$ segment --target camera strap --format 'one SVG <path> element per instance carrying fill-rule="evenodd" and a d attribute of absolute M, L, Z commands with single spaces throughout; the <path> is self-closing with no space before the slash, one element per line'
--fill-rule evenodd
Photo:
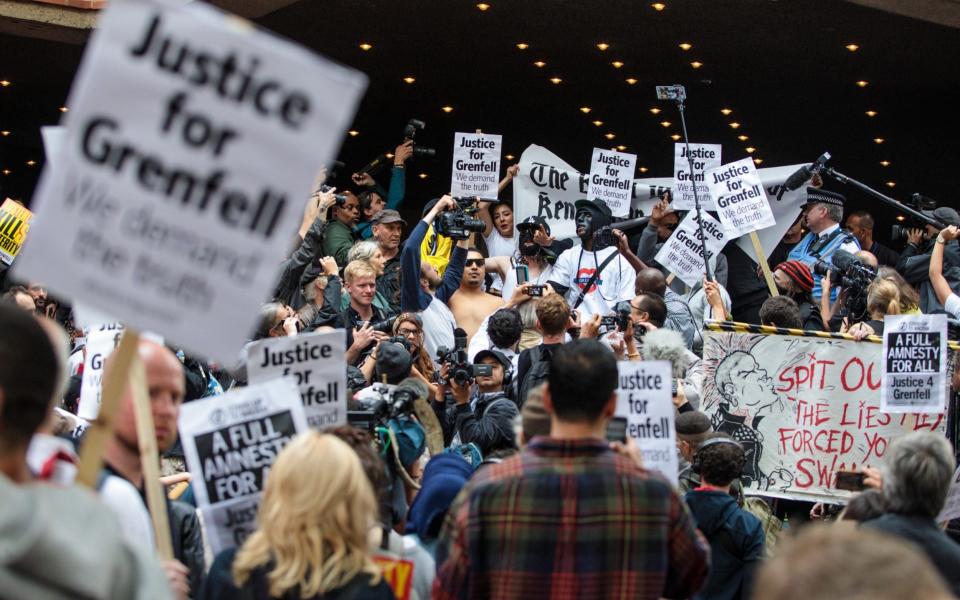
<path fill-rule="evenodd" d="M 587 282 L 585 286 L 581 289 L 579 295 L 572 308 L 575 310 L 581 305 L 585 298 L 587 292 L 595 283 L 604 269 L 613 259 L 619 255 L 619 252 L 613 252 L 602 262 Z M 583 251 L 581 248 L 581 260 L 582 258 Z"/>

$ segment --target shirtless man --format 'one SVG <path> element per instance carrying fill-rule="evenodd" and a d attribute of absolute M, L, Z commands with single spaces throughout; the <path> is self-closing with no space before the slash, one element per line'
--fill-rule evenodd
<path fill-rule="evenodd" d="M 485 259 L 479 251 L 472 249 L 468 252 L 464 273 L 457 293 L 453 294 L 449 301 L 449 306 L 454 316 L 458 326 L 465 330 L 470 339 L 477 330 L 484 318 L 503 306 L 503 300 L 499 297 L 488 294 L 482 290 L 485 273 Z"/>

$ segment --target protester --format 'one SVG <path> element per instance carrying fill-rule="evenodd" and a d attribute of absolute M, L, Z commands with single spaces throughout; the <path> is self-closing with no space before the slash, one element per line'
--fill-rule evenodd
<path fill-rule="evenodd" d="M 270 469 L 257 515 L 257 528 L 240 547 L 224 551 L 214 559 L 201 599 L 212 600 L 247 597 L 262 598 L 339 598 L 390 599 L 394 596 L 368 551 L 368 534 L 377 517 L 377 503 L 358 456 L 349 445 L 332 435 L 309 431 L 298 436 L 281 451 Z"/>
<path fill-rule="evenodd" d="M 777 265 L 773 272 L 773 278 L 779 292 L 795 301 L 800 312 L 800 329 L 807 331 L 825 331 L 824 318 L 818 305 L 814 303 L 813 292 L 815 284 L 814 276 L 807 264 L 799 260 L 788 260 Z"/>
<path fill-rule="evenodd" d="M 502 308 L 493 313 L 483 322 L 475 335 L 471 338 L 468 348 L 468 358 L 475 360 L 476 355 L 482 350 L 496 350 L 510 359 L 515 370 L 518 357 L 517 347 L 523 331 L 523 324 L 518 310 L 511 308 Z"/>
<path fill-rule="evenodd" d="M 485 259 L 478 249 L 470 248 L 467 254 L 464 271 L 458 292 L 450 298 L 449 305 L 458 326 L 466 331 L 468 339 L 472 338 L 485 318 L 503 306 L 504 302 L 500 297 L 487 293 L 483 289 L 485 270 Z"/>
<path fill-rule="evenodd" d="M 420 489 L 410 507 L 407 529 L 413 539 L 432 556 L 435 554 L 438 538 L 449 509 L 454 500 L 473 473 L 471 466 L 457 454 L 448 453 L 432 457 L 424 468 Z"/>
<path fill-rule="evenodd" d="M 566 331 L 572 325 L 571 312 L 564 298 L 558 294 L 549 294 L 540 300 L 536 307 L 536 327 L 542 334 L 541 342 L 533 347 L 522 351 L 517 360 L 517 399 L 519 406 L 523 406 L 530 391 L 547 380 L 554 351 L 565 343 Z"/>
<path fill-rule="evenodd" d="M 856 239 L 839 226 L 843 216 L 845 197 L 837 193 L 808 186 L 806 194 L 807 199 L 801 208 L 804 223 L 809 232 L 789 253 L 789 259 L 805 263 L 814 279 L 811 294 L 813 299 L 819 301 L 821 297 L 821 276 L 813 272 L 813 265 L 820 259 L 832 265 L 832 256 L 838 249 L 853 254 L 861 249 Z M 831 301 L 836 300 L 836 291 L 829 296 Z"/>
<path fill-rule="evenodd" d="M 955 291 L 960 290 L 960 246 L 955 238 L 950 240 L 943 236 L 943 242 L 938 242 L 942 229 L 927 224 L 924 230 L 912 229 L 908 231 L 907 244 L 896 267 L 905 280 L 916 288 L 920 295 L 920 308 L 924 314 L 943 310 L 944 306 L 939 300 L 929 277 L 930 263 L 934 249 L 939 244 L 943 246 L 943 265 L 940 271 L 948 282 L 951 289 Z M 926 211 L 927 216 L 934 218 L 950 226 L 960 226 L 960 215 L 951 207 L 939 207 L 932 211 Z"/>
<path fill-rule="evenodd" d="M 681 334 L 688 349 L 692 349 L 695 337 L 695 330 L 694 319 L 689 307 L 682 297 L 667 286 L 666 279 L 657 268 L 647 268 L 637 274 L 634 289 L 636 295 L 647 293 L 657 295 L 664 299 L 667 311 L 666 318 L 662 326 L 677 331 Z"/>
<path fill-rule="evenodd" d="M 688 411 L 677 414 L 675 421 L 675 426 L 677 437 L 677 446 L 681 461 L 679 473 L 679 491 L 683 494 L 700 486 L 700 474 L 695 472 L 692 468 L 692 463 L 697 450 L 702 442 L 709 438 L 713 432 L 712 422 L 707 414 L 697 411 Z"/>
<path fill-rule="evenodd" d="M 558 254 L 570 246 L 555 242 L 550 237 L 550 227 L 544 218 L 533 216 L 516 225 L 520 240 L 515 254 L 500 256 L 491 253 L 484 263 L 486 271 L 499 277 L 503 284 L 500 295 L 504 298 L 511 298 L 518 283 L 517 271 L 525 266 L 529 282 L 538 285 L 542 285 L 549 281 L 552 274 L 552 263 Z"/>
<path fill-rule="evenodd" d="M 487 255 L 492 256 L 513 256 L 517 248 L 517 242 L 514 236 L 514 229 L 513 210 L 509 203 L 504 200 L 498 200 L 491 203 L 483 203 L 478 210 L 477 214 L 484 223 L 483 238 L 487 248 Z M 490 292 L 499 294 L 503 286 L 503 282 L 499 276 L 494 273 L 490 287 Z M 510 176 L 510 168 L 507 175 Z"/>
<path fill-rule="evenodd" d="M 612 450 L 604 439 L 607 422 L 616 408 L 617 364 L 613 354 L 598 342 L 583 340 L 556 349 L 543 404 L 551 414 L 551 438 L 535 437 L 519 455 L 478 471 L 452 505 L 437 548 L 438 571 L 434 589 L 434 598 L 515 598 L 519 597 L 596 598 L 629 596 L 633 598 L 687 597 L 699 590 L 707 575 L 708 549 L 695 529 L 688 511 L 670 483 L 640 467 L 638 454 L 632 458 Z M 581 517 L 590 513 L 589 526 Z"/>
<path fill-rule="evenodd" d="M 893 250 L 875 241 L 873 237 L 875 224 L 873 216 L 868 211 L 860 210 L 852 213 L 847 217 L 846 227 L 857 239 L 861 248 L 876 257 L 878 265 L 895 267 L 899 261 L 900 255 Z"/>
<path fill-rule="evenodd" d="M 862 523 L 873 520 L 883 515 L 885 511 L 885 502 L 881 491 L 877 489 L 867 489 L 851 497 L 838 519 Z"/>
<path fill-rule="evenodd" d="M 2 299 L 8 303 L 17 306 L 30 313 L 37 313 L 37 306 L 33 297 L 24 286 L 14 286 L 2 295 Z"/>
<path fill-rule="evenodd" d="M 795 300 L 789 296 L 775 296 L 767 299 L 760 308 L 759 317 L 761 325 L 765 325 L 783 328 L 796 329 L 803 329 L 803 323 L 800 308 Z"/>
<path fill-rule="evenodd" d="M 928 273 L 930 284 L 936 294 L 938 302 L 944 306 L 944 310 L 955 318 L 960 319 L 960 297 L 955 292 L 944 275 L 944 258 L 947 244 L 956 241 L 960 233 L 957 226 L 951 226 L 939 232 L 931 257 Z"/>

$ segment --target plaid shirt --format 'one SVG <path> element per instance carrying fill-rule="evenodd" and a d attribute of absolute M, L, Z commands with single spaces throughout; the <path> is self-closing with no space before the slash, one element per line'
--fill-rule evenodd
<path fill-rule="evenodd" d="M 538 437 L 518 456 L 479 470 L 450 507 L 435 555 L 438 568 L 433 591 L 434 599 L 628 598 L 632 599 L 685 598 L 694 594 L 707 579 L 709 547 L 697 530 L 686 506 L 665 479 L 634 465 L 630 460 L 615 453 L 601 440 L 566 440 Z"/>

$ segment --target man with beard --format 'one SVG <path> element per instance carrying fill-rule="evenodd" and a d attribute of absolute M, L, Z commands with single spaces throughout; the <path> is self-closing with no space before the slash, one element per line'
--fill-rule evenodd
<path fill-rule="evenodd" d="M 379 246 L 384 261 L 383 273 L 377 280 L 377 290 L 388 302 L 392 312 L 398 312 L 400 305 L 400 274 L 401 270 L 399 246 L 402 234 L 402 228 L 406 224 L 397 211 L 392 209 L 384 209 L 375 215 L 371 221 L 373 237 Z"/>
<path fill-rule="evenodd" d="M 483 289 L 485 274 L 485 259 L 479 250 L 473 248 L 468 251 L 466 259 L 464 272 L 457 295 L 451 297 L 449 305 L 458 326 L 466 331 L 468 338 L 472 338 L 485 318 L 503 306 L 504 302 L 500 297 L 486 293 Z"/>
<path fill-rule="evenodd" d="M 338 265 L 344 265 L 348 263 L 347 255 L 355 240 L 353 229 L 359 220 L 359 199 L 352 193 L 347 191 L 342 194 L 346 196 L 346 200 L 333 206 L 329 210 L 333 216 L 327 219 L 328 224 L 324 233 L 322 249 L 322 255 L 331 256 L 335 259 Z"/>
<path fill-rule="evenodd" d="M 582 199 L 575 202 L 576 211 L 575 218 L 577 235 L 581 241 L 581 246 L 564 251 L 557 260 L 550 278 L 551 286 L 559 293 L 565 294 L 572 309 L 580 309 L 583 317 L 582 322 L 594 315 L 611 315 L 617 302 L 633 299 L 636 270 L 620 255 L 616 244 L 598 248 L 594 233 L 610 224 L 612 219 L 610 208 L 604 203 Z"/>
<path fill-rule="evenodd" d="M 505 300 L 511 297 L 518 283 L 515 270 L 518 265 L 526 265 L 529 283 L 542 285 L 551 279 L 552 267 L 547 258 L 555 258 L 550 249 L 537 243 L 537 239 L 549 240 L 550 232 L 549 226 L 544 218 L 536 216 L 527 218 L 517 226 L 519 237 L 518 253 L 513 255 L 496 256 L 492 254 L 485 262 L 485 271 L 499 275 L 503 283 L 501 295 Z"/>
<path fill-rule="evenodd" d="M 773 278 L 780 294 L 791 298 L 795 300 L 800 310 L 802 328 L 807 331 L 825 331 L 823 319 L 819 309 L 814 303 L 811 294 L 814 284 L 813 276 L 806 264 L 796 260 L 788 260 L 777 265 L 773 273 Z"/>

